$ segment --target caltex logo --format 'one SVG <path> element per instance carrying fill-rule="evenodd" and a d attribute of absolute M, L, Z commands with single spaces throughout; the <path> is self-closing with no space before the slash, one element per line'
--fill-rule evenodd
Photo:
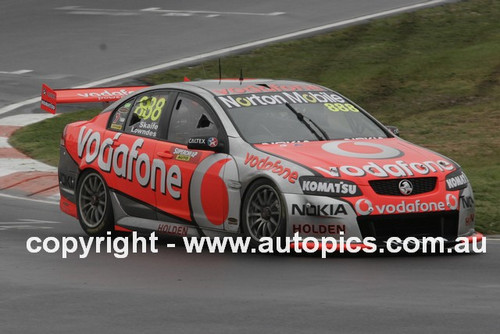
<path fill-rule="evenodd" d="M 208 146 L 213 148 L 218 146 L 218 141 L 216 137 L 210 137 L 207 141 Z"/>

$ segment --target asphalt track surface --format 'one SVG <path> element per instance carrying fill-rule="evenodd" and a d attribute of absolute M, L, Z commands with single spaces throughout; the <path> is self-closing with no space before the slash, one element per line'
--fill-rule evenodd
<path fill-rule="evenodd" d="M 27 237 L 78 237 L 83 235 L 76 221 L 57 212 L 56 205 L 42 202 L 31 202 L 27 205 L 17 199 L 2 197 L 2 208 L 12 207 L 11 213 L 3 214 L 0 225 L 0 321 L 2 333 L 104 332 L 109 333 L 161 332 L 214 333 L 238 332 L 249 333 L 261 332 L 270 333 L 298 332 L 387 333 L 497 332 L 500 291 L 499 240 L 488 241 L 486 255 L 463 255 L 331 256 L 325 259 L 318 256 L 239 254 L 226 253 L 222 254 L 188 254 L 176 239 L 160 239 L 157 243 L 159 253 L 132 254 L 124 259 L 116 259 L 113 254 L 92 252 L 86 259 L 79 259 L 78 252 L 62 259 L 61 252 L 30 254 L 25 247 Z M 177 243 L 177 248 L 167 248 L 166 243 Z M 21 210 L 23 220 L 18 218 Z"/>
<path fill-rule="evenodd" d="M 39 96 L 42 82 L 54 88 L 69 88 L 90 83 L 102 83 L 101 80 L 145 68 L 154 68 L 163 64 L 202 54 L 212 53 L 239 45 L 241 51 L 249 43 L 341 22 L 361 22 L 363 17 L 379 17 L 383 12 L 404 10 L 407 6 L 447 2 L 443 0 L 424 1 L 420 0 L 317 0 L 305 1 L 299 0 L 249 1 L 219 0 L 215 1 L 191 0 L 168 2 L 157 0 L 140 1 L 56 0 L 47 1 L 29 0 L 1 0 L 0 5 L 0 44 L 2 48 L 0 55 L 0 117 L 21 113 L 41 112 L 35 103 L 21 110 L 12 111 L 2 108 L 26 99 Z M 105 80 L 106 85 L 123 83 L 123 77 L 118 81 Z M 222 73 L 227 77 L 234 77 L 240 73 Z"/>
<path fill-rule="evenodd" d="M 92 252 L 88 258 L 80 259 L 74 254 L 63 260 L 60 253 L 31 254 L 25 249 L 28 237 L 79 237 L 84 235 L 76 221 L 60 212 L 54 203 L 28 200 L 0 194 L 0 333 L 104 332 L 109 333 L 168 332 L 258 332 L 275 333 L 312 331 L 316 332 L 375 333 L 400 332 L 494 332 L 498 330 L 500 307 L 500 244 L 499 240 L 487 240 L 487 254 L 465 255 L 332 256 L 326 259 L 310 256 L 239 254 L 188 254 L 176 240 L 160 240 L 159 253 L 132 254 L 125 259 L 117 259 L 111 254 Z M 114 1 L 4 1 L 0 5 L 0 65 L 0 107 L 38 95 L 41 82 L 47 82 L 56 88 L 80 85 L 130 71 L 230 46 L 403 6 L 417 1 L 217 1 L 217 5 L 204 1 L 185 1 L 167 6 L 164 1 Z M 183 11 L 137 14 L 137 10 L 154 7 Z M 34 105 L 0 115 L 38 112 Z M 74 9 L 57 9 L 69 6 L 81 6 L 80 14 L 68 12 Z M 162 243 L 177 242 L 178 248 L 168 248 Z M 286 12 L 272 16 L 249 14 Z M 248 14 L 217 14 L 213 12 L 236 12 Z"/>

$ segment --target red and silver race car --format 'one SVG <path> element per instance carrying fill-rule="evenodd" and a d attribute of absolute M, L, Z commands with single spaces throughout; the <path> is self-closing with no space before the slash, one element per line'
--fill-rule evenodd
<path fill-rule="evenodd" d="M 44 85 L 42 92 L 42 107 L 54 113 L 57 103 L 117 100 L 92 120 L 73 123 L 66 126 L 61 140 L 59 174 L 62 211 L 78 218 L 84 231 L 90 235 L 101 235 L 110 230 L 152 232 L 180 236 L 246 235 L 257 241 L 262 237 L 292 236 L 297 232 L 303 237 L 373 237 L 382 242 L 392 236 L 441 237 L 451 241 L 460 236 L 474 237 L 474 197 L 469 181 L 458 164 L 441 155 L 410 143 L 400 138 L 347 98 L 327 88 L 312 83 L 261 79 L 257 80 L 211 80 L 175 83 L 149 87 L 129 87 L 65 90 L 53 90 Z"/>

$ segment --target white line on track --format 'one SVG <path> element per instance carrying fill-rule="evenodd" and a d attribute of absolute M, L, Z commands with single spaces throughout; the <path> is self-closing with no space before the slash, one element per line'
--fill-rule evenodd
<path fill-rule="evenodd" d="M 446 2 L 448 0 L 433 0 L 398 8 L 375 13 L 316 27 L 265 39 L 238 45 L 185 58 L 137 70 L 81 85 L 73 88 L 85 88 L 103 85 L 161 70 L 164 70 L 189 63 L 198 62 L 210 58 L 214 58 L 228 53 L 240 51 L 246 49 L 259 47 L 271 43 L 299 37 L 306 35 L 328 30 L 346 25 L 353 24 L 381 17 L 395 14 L 430 6 Z M 20 102 L 16 103 L 0 108 L 0 115 L 24 106 L 32 104 L 40 101 L 40 97 L 36 97 Z"/>
<path fill-rule="evenodd" d="M 49 113 L 36 113 L 22 114 L 5 117 L 0 120 L 0 124 L 6 126 L 25 126 L 30 124 L 39 122 L 48 118 L 51 118 L 57 115 Z"/>
<path fill-rule="evenodd" d="M 173 14 L 177 14 L 210 15 L 218 16 L 219 15 L 238 15 L 259 16 L 276 16 L 285 14 L 285 12 L 260 13 L 250 12 L 229 12 L 211 11 L 189 10 L 174 10 L 162 9 L 158 7 L 153 7 L 140 10 L 143 12 L 159 13 L 165 15 Z"/>
<path fill-rule="evenodd" d="M 490 242 L 496 243 L 500 243 L 500 238 L 498 237 L 491 237 L 485 236 L 487 244 L 488 243 L 492 243 Z"/>
<path fill-rule="evenodd" d="M 6 225 L 23 223 L 36 224 L 59 224 L 62 222 L 48 221 L 32 219 L 18 219 L 17 221 L 13 222 L 0 222 L 0 225 Z"/>
<path fill-rule="evenodd" d="M 18 200 L 22 200 L 36 202 L 45 204 L 58 205 L 59 205 L 59 202 L 57 201 L 52 201 L 39 199 L 31 198 L 24 197 L 6 194 L 0 193 L 0 197 L 1 197 Z"/>
<path fill-rule="evenodd" d="M 113 9 L 91 8 L 86 8 L 78 6 L 67 6 L 56 8 L 56 10 L 66 10 L 68 14 L 87 15 L 125 16 L 135 16 L 143 14 L 159 14 L 163 16 L 185 16 L 204 15 L 208 17 L 215 17 L 225 15 L 234 15 L 257 16 L 276 16 L 285 14 L 285 12 L 259 13 L 251 12 L 228 12 L 214 11 L 192 10 L 176 10 L 162 9 L 159 7 L 154 7 L 137 10 Z"/>
<path fill-rule="evenodd" d="M 19 102 L 0 108 L 0 115 L 19 108 L 24 106 L 39 102 L 40 102 L 40 96 L 23 101 Z"/>
<path fill-rule="evenodd" d="M 33 72 L 33 70 L 27 70 L 23 69 L 25 70 L 10 71 L 12 72 L 4 71 L 0 71 L 0 74 L 7 74 L 20 75 L 28 73 Z"/>
<path fill-rule="evenodd" d="M 48 229 L 52 229 L 52 227 L 47 226 L 31 225 L 15 224 L 11 224 L 9 225 L 0 225 L 0 231 L 13 230 L 38 230 L 42 229 L 43 230 Z"/>
<path fill-rule="evenodd" d="M 139 15 L 138 10 L 115 9 L 107 9 L 101 8 L 103 9 L 93 8 L 84 8 L 80 6 L 65 6 L 63 7 L 54 8 L 57 10 L 69 11 L 69 13 L 83 14 L 94 15 L 116 15 L 120 16 L 124 15 L 126 16 L 135 15 Z"/>

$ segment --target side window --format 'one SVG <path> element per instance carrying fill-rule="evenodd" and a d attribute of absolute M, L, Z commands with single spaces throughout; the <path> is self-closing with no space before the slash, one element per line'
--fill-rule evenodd
<path fill-rule="evenodd" d="M 120 131 L 124 129 L 128 114 L 131 109 L 132 105 L 133 105 L 134 99 L 131 100 L 126 102 L 120 106 L 116 109 L 111 117 L 109 128 L 113 130 Z"/>
<path fill-rule="evenodd" d="M 217 137 L 218 131 L 215 123 L 210 115 L 209 111 L 206 106 L 202 102 L 187 95 L 181 93 L 175 102 L 168 130 L 168 136 L 167 140 L 171 142 L 187 145 L 188 141 L 190 137 L 199 137 L 210 136 Z"/>
<path fill-rule="evenodd" d="M 159 122 L 162 114 L 167 106 L 167 101 L 169 93 L 165 91 L 154 91 L 143 94 L 137 97 L 131 109 L 132 113 L 125 128 L 125 132 L 132 134 L 146 137 L 157 138 L 159 129 Z"/>

